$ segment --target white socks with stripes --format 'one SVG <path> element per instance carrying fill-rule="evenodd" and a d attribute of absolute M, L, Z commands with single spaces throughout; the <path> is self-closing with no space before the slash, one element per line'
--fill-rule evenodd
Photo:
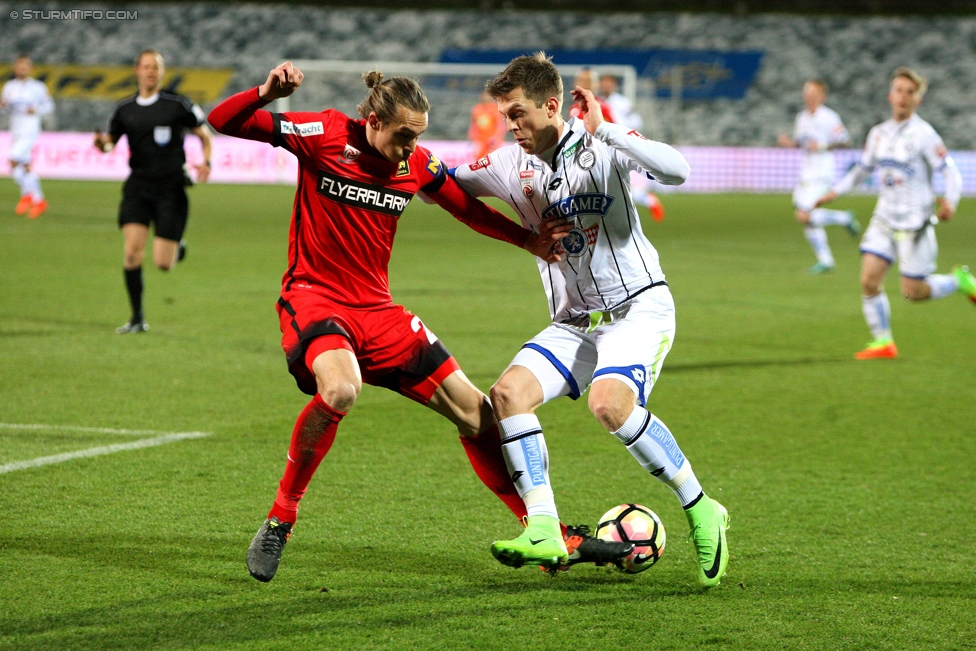
<path fill-rule="evenodd" d="M 540 422 L 534 414 L 522 414 L 503 419 L 498 423 L 506 466 L 520 496 L 524 502 L 529 516 L 544 515 L 558 518 L 548 473 L 549 465 L 548 453 Z"/>
<path fill-rule="evenodd" d="M 684 456 L 671 433 L 661 420 L 651 414 L 643 407 L 635 406 L 634 410 L 620 429 L 613 433 L 627 448 L 644 469 L 667 485 L 674 493 L 683 507 L 687 506 L 702 494 L 702 488 L 693 471 L 690 463 Z"/>

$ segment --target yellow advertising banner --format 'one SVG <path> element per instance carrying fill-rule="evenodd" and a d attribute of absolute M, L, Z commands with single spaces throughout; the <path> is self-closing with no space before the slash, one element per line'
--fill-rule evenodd
<path fill-rule="evenodd" d="M 128 66 L 60 65 L 34 64 L 32 76 L 44 82 L 54 99 L 89 99 L 118 100 L 137 93 L 137 84 L 133 67 Z M 221 98 L 224 89 L 234 73 L 234 69 L 167 67 L 162 85 L 163 89 L 181 94 L 200 104 L 211 104 Z M 0 82 L 13 77 L 12 64 L 0 65 Z"/>

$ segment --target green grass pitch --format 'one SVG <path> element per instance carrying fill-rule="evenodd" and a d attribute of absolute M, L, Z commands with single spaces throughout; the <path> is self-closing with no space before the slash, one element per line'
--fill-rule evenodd
<path fill-rule="evenodd" d="M 193 187 L 188 259 L 169 275 L 146 268 L 147 335 L 118 337 L 113 330 L 129 316 L 121 272 L 121 240 L 114 223 L 120 189 L 116 183 L 45 182 L 52 209 L 36 222 L 13 216 L 14 185 L 2 180 L 0 198 L 0 423 L 63 426 L 33 429 L 0 428 L 0 465 L 159 436 L 101 431 L 210 432 L 211 436 L 0 474 L 0 649 L 690 649 L 971 649 L 976 647 L 976 475 L 976 308 L 960 295 L 918 306 L 899 299 L 896 274 L 888 277 L 899 360 L 856 363 L 851 356 L 870 338 L 860 312 L 857 243 L 840 228 L 829 229 L 838 270 L 815 278 L 804 271 L 814 261 L 785 196 L 666 196 L 667 219 L 644 228 L 659 251 L 679 310 L 676 342 L 648 406 L 670 426 L 707 490 L 729 508 L 731 562 L 723 585 L 706 593 L 697 587 L 684 518 L 671 492 L 645 473 L 587 412 L 585 401 L 558 400 L 540 410 L 550 449 L 552 479 L 564 520 L 589 523 L 618 502 L 639 501 L 658 511 L 670 535 L 662 562 L 641 576 L 584 566 L 552 579 L 533 568 L 503 568 L 487 551 L 492 540 L 517 534 L 518 524 L 473 475 L 450 423 L 396 394 L 367 386 L 312 483 L 277 578 L 265 586 L 248 577 L 244 564 L 245 549 L 272 501 L 295 418 L 306 401 L 285 369 L 274 306 L 284 269 L 292 187 Z M 486 391 L 523 342 L 548 323 L 536 266 L 526 253 L 472 233 L 439 209 L 414 203 L 401 220 L 391 271 L 393 294 L 440 336 L 475 383 Z M 976 201 L 965 201 L 956 220 L 939 228 L 941 271 L 958 262 L 976 266 Z M 843 199 L 867 223 L 873 198 Z"/>

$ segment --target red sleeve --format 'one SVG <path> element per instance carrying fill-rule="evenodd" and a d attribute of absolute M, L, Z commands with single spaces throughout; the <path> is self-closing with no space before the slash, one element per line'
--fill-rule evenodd
<path fill-rule="evenodd" d="M 233 95 L 216 106 L 210 113 L 208 117 L 210 123 L 217 132 L 224 134 L 268 143 L 272 143 L 274 134 L 274 121 L 270 112 L 257 110 L 270 103 L 259 97 L 258 87 Z"/>
<path fill-rule="evenodd" d="M 531 233 L 501 213 L 468 194 L 450 175 L 444 174 L 442 182 L 437 189 L 428 189 L 424 192 L 439 205 L 450 213 L 457 219 L 480 234 L 523 247 Z"/>

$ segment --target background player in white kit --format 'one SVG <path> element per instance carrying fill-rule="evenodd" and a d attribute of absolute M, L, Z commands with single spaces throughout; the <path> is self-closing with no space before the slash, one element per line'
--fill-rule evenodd
<path fill-rule="evenodd" d="M 598 421 L 621 441 L 644 468 L 674 491 L 688 517 L 697 551 L 699 580 L 706 586 L 718 585 L 729 559 L 725 535 L 729 517 L 724 507 L 707 496 L 668 428 L 644 408 L 675 334 L 674 304 L 654 249 L 644 236 L 630 193 L 629 172 L 647 172 L 663 183 L 675 185 L 684 182 L 690 170 L 682 155 L 668 145 L 648 140 L 635 131 L 605 121 L 593 93 L 578 87 L 572 93 L 583 115 L 565 122 L 561 115 L 563 88 L 557 68 L 541 53 L 516 59 L 485 87 L 496 101 L 517 144 L 501 148 L 473 164 L 455 169 L 456 180 L 473 195 L 501 197 L 521 215 L 523 226 L 537 232 L 563 218 L 571 221 L 574 229 L 555 247 L 562 259 L 551 264 L 537 258 L 553 323 L 525 345 L 491 390 L 492 403 L 498 418 L 506 462 L 529 514 L 526 530 L 517 539 L 493 543 L 492 552 L 502 563 L 517 567 L 527 563 L 556 567 L 567 558 L 548 474 L 548 453 L 536 409 L 549 400 L 566 395 L 576 399 L 589 387 L 588 405 Z"/>
<path fill-rule="evenodd" d="M 901 290 L 906 298 L 915 301 L 942 298 L 960 290 L 976 303 L 976 281 L 965 266 L 955 269 L 953 275 L 935 274 L 938 248 L 933 223 L 948 220 L 954 215 L 961 193 L 962 177 L 940 137 L 930 125 L 914 113 L 926 89 L 926 81 L 912 69 L 898 68 L 893 75 L 888 96 L 892 111 L 892 118 L 870 129 L 862 158 L 834 188 L 817 202 L 818 206 L 850 191 L 878 168 L 881 175 L 879 198 L 871 221 L 861 241 L 862 264 L 861 275 L 863 313 L 874 340 L 867 348 L 854 356 L 858 359 L 895 358 L 897 354 L 890 327 L 890 304 L 882 283 L 889 267 L 897 258 L 901 277 Z M 946 187 L 945 196 L 937 201 L 937 215 L 932 215 L 933 202 L 932 175 L 934 171 L 942 172 Z"/>
<path fill-rule="evenodd" d="M 20 55 L 13 64 L 15 78 L 8 81 L 0 94 L 0 106 L 11 111 L 10 128 L 12 140 L 10 154 L 11 175 L 20 188 L 21 196 L 15 210 L 16 214 L 27 213 L 29 218 L 37 218 L 47 209 L 48 205 L 41 188 L 40 179 L 32 167 L 32 151 L 41 130 L 41 117 L 54 111 L 54 106 L 44 82 L 31 78 L 32 62 L 28 56 Z"/>
<path fill-rule="evenodd" d="M 831 150 L 851 144 L 849 134 L 837 113 L 823 104 L 827 94 L 827 84 L 819 80 L 808 80 L 803 87 L 802 93 L 805 109 L 796 115 L 793 137 L 781 133 L 778 143 L 784 147 L 797 147 L 806 151 L 799 181 L 793 193 L 796 219 L 804 226 L 804 234 L 814 251 L 818 262 L 809 269 L 811 273 L 818 274 L 832 270 L 835 263 L 824 226 L 839 225 L 845 227 L 853 237 L 859 235 L 860 227 L 852 212 L 819 208 L 814 208 L 815 202 L 829 190 L 834 180 L 834 156 Z"/>

